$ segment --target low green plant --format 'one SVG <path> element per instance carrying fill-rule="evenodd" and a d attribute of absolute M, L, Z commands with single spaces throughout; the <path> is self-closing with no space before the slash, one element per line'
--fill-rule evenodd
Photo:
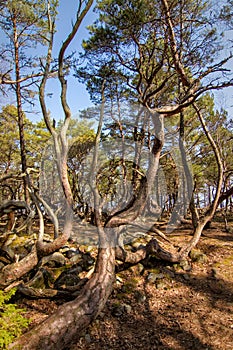
<path fill-rule="evenodd" d="M 15 288 L 7 292 L 0 291 L 0 349 L 7 349 L 7 347 L 16 337 L 20 336 L 25 328 L 29 326 L 30 320 L 23 316 L 25 310 L 17 307 L 18 306 L 9 302 L 11 298 L 15 293 Z"/>

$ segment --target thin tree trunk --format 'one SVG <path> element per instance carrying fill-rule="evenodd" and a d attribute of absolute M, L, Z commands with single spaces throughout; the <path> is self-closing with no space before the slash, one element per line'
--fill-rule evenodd
<path fill-rule="evenodd" d="M 13 15 L 12 17 L 14 37 L 14 42 L 15 64 L 16 87 L 17 109 L 18 121 L 19 133 L 20 147 L 21 163 L 22 171 L 24 175 L 23 179 L 24 191 L 24 195 L 26 203 L 29 204 L 30 199 L 28 190 L 29 180 L 27 172 L 27 167 L 26 148 L 25 143 L 24 120 L 24 116 L 22 106 L 21 90 L 20 81 L 20 76 L 19 53 L 19 46 L 17 29 L 17 25 L 16 16 Z"/>
<path fill-rule="evenodd" d="M 200 121 L 202 125 L 203 130 L 213 150 L 218 168 L 218 172 L 217 185 L 215 196 L 212 202 L 206 212 L 203 218 L 198 220 L 197 226 L 195 227 L 193 236 L 191 240 L 182 248 L 180 253 L 181 257 L 186 257 L 189 253 L 197 244 L 201 236 L 203 230 L 206 224 L 211 221 L 214 215 L 219 204 L 219 200 L 221 192 L 223 181 L 223 166 L 221 156 L 217 146 L 208 129 L 200 110 L 196 104 L 192 105 L 196 111 Z"/>

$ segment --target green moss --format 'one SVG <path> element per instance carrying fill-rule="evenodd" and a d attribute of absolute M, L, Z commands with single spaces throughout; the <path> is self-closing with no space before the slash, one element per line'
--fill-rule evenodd
<path fill-rule="evenodd" d="M 115 301 L 112 305 L 113 308 L 116 308 L 121 306 L 121 303 L 116 301 L 116 303 Z"/>
<path fill-rule="evenodd" d="M 153 273 L 158 274 L 161 272 L 159 268 L 151 268 L 150 267 L 149 272 Z"/>
<path fill-rule="evenodd" d="M 54 268 L 46 267 L 47 272 L 49 273 L 49 281 L 50 283 L 54 283 L 62 273 L 70 268 L 70 267 L 71 266 L 67 267 L 67 264 L 66 266 L 58 267 L 59 268 Z"/>
<path fill-rule="evenodd" d="M 21 335 L 24 329 L 28 327 L 30 320 L 23 316 L 25 310 L 19 308 L 14 304 L 9 303 L 10 298 L 14 295 L 15 291 L 14 289 L 7 293 L 0 291 L 0 349 L 6 349 L 9 344 L 13 342 L 14 338 L 15 338 Z"/>
<path fill-rule="evenodd" d="M 117 299 L 120 300 L 124 300 L 125 298 L 125 293 L 118 293 L 116 296 Z"/>
<path fill-rule="evenodd" d="M 198 249 L 192 249 L 190 253 L 190 258 L 191 258 L 193 262 L 202 263 L 206 263 L 208 260 L 207 256 Z"/>
<path fill-rule="evenodd" d="M 133 266 L 130 267 L 129 270 L 132 274 L 132 275 L 137 276 L 142 275 L 144 270 L 144 266 L 143 265 L 139 263 L 140 264 L 137 264 Z"/>
<path fill-rule="evenodd" d="M 134 277 L 132 278 L 131 278 L 129 282 L 135 287 L 136 287 L 139 281 L 138 278 Z"/>
<path fill-rule="evenodd" d="M 177 263 L 173 265 L 175 271 L 179 271 L 182 270 L 182 266 L 181 268 L 180 264 L 177 264 Z"/>
<path fill-rule="evenodd" d="M 229 256 L 226 258 L 215 263 L 214 266 L 215 267 L 222 267 L 223 265 L 226 266 L 231 266 L 233 263 L 233 255 Z"/>
<path fill-rule="evenodd" d="M 228 281 L 228 279 L 232 278 L 233 274 L 232 268 L 233 264 L 233 255 L 231 255 L 226 258 L 222 260 L 221 260 L 213 265 L 214 270 L 216 271 L 217 277 L 227 279 Z"/>
<path fill-rule="evenodd" d="M 119 281 L 123 282 L 125 279 L 126 278 L 124 273 L 120 272 L 119 273 L 118 272 L 116 276 L 118 276 L 115 278 L 119 279 Z"/>
<path fill-rule="evenodd" d="M 122 291 L 127 294 L 129 294 L 133 292 L 136 288 L 138 283 L 138 279 L 136 278 L 132 278 L 124 284 L 122 288 Z"/>
<path fill-rule="evenodd" d="M 16 236 L 14 240 L 13 238 L 12 244 L 12 248 L 13 247 L 23 246 L 27 240 L 29 238 L 25 238 L 23 235 L 22 237 Z"/>
<path fill-rule="evenodd" d="M 224 259 L 221 263 L 222 264 L 226 266 L 231 266 L 233 263 L 233 255 L 231 256 L 230 256 Z"/>

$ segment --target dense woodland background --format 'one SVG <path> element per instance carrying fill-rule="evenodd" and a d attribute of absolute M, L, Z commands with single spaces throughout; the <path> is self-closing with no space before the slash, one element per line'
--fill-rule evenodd
<path fill-rule="evenodd" d="M 79 0 L 70 33 L 64 38 L 57 56 L 54 47 L 57 17 L 63 17 L 57 0 L 4 1 L 0 2 L 0 23 L 3 40 L 0 50 L 0 85 L 1 101 L 0 126 L 0 283 L 2 291 L 0 297 L 2 328 L 1 348 L 46 349 L 122 348 L 165 349 L 231 349 L 232 311 L 230 307 L 233 277 L 230 271 L 232 256 L 229 248 L 232 244 L 233 180 L 233 125 L 231 112 L 215 102 L 217 91 L 232 91 L 232 39 L 232 2 L 199 1 L 141 0 L 124 1 L 116 0 L 88 1 Z M 74 113 L 69 106 L 67 91 L 74 88 L 73 77 L 89 92 L 93 106 L 81 111 L 78 118 L 71 118 Z M 60 83 L 60 101 L 64 118 L 52 115 L 48 107 L 54 97 L 47 85 L 52 78 Z M 73 46 L 73 41 L 79 36 L 81 23 L 95 6 L 96 21 L 88 27 L 89 37 L 83 39 L 82 52 Z M 38 123 L 27 111 L 39 106 L 43 117 Z M 224 329 L 212 326 L 213 320 L 207 316 L 211 311 L 217 319 L 224 319 Z M 170 311 L 172 299 L 177 308 L 176 321 Z M 113 336 L 117 330 L 124 333 L 124 340 Z M 46 317 L 41 317 L 41 309 L 47 310 Z M 182 322 L 182 311 L 189 321 Z M 207 325 L 199 325 L 204 317 Z M 202 301 L 198 300 L 200 293 L 204 295 Z M 16 102 L 9 105 L 9 97 Z M 197 309 L 201 302 L 203 312 Z M 132 318 L 136 327 L 132 330 Z M 189 298 L 184 302 L 186 292 Z"/>

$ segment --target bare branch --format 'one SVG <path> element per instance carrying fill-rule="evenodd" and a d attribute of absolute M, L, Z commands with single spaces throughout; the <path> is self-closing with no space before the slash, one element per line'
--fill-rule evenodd
<path fill-rule="evenodd" d="M 62 45 L 61 49 L 60 50 L 58 59 L 59 65 L 59 69 L 58 73 L 62 91 L 61 92 L 61 100 L 66 119 L 70 118 L 71 116 L 71 112 L 67 102 L 67 82 L 65 78 L 64 77 L 64 59 L 65 53 L 70 44 L 75 36 L 87 12 L 88 12 L 90 8 L 93 3 L 93 0 L 88 0 L 87 3 L 82 11 L 81 10 L 83 4 L 83 0 L 79 0 L 79 5 L 75 24 L 73 26 L 72 30 Z"/>
<path fill-rule="evenodd" d="M 52 52 L 54 35 L 55 25 L 55 18 L 53 21 L 50 14 L 50 5 L 48 1 L 47 13 L 48 23 L 49 38 L 49 42 L 45 66 L 42 80 L 39 89 L 39 98 L 42 111 L 46 126 L 50 133 L 55 137 L 56 132 L 51 123 L 49 117 L 45 101 L 45 87 L 49 76 L 50 68 L 52 57 Z"/>

